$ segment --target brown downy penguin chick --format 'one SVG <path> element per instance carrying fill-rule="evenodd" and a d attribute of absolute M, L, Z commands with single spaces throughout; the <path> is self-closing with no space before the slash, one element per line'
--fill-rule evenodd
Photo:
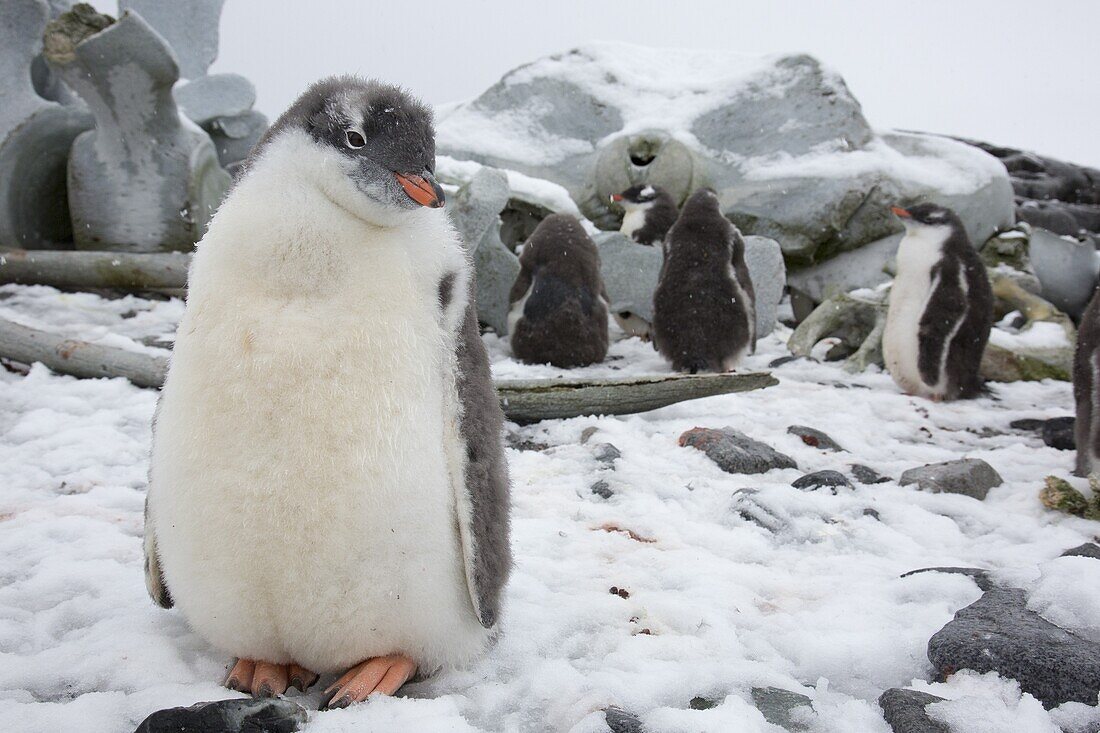
<path fill-rule="evenodd" d="M 600 259 L 596 246 L 576 219 L 566 214 L 553 214 L 542 221 L 523 247 L 520 258 L 521 270 L 511 290 L 508 326 L 513 354 L 521 361 L 538 364 L 547 363 L 564 368 L 583 366 L 602 361 L 608 349 L 608 302 L 600 272 Z"/>
<path fill-rule="evenodd" d="M 906 209 L 891 207 L 907 229 L 897 252 L 897 273 L 891 288 L 883 344 L 885 364 L 895 382 L 905 393 L 927 397 L 935 401 L 976 397 L 981 390 L 980 364 L 993 322 L 994 300 L 986 269 L 968 237 L 963 223 L 953 211 L 937 204 L 925 203 Z"/>
<path fill-rule="evenodd" d="M 620 232 L 642 245 L 653 246 L 661 245 L 670 229 L 676 221 L 678 214 L 677 206 L 671 195 L 663 188 L 647 184 L 637 184 L 618 194 L 610 194 L 611 202 L 623 208 L 624 214 Z"/>
<path fill-rule="evenodd" d="M 1100 290 L 1098 288 L 1082 317 L 1077 336 L 1073 377 L 1076 408 L 1075 435 L 1077 456 L 1075 474 L 1084 477 L 1100 470 L 1100 393 L 1097 388 L 1100 384 Z"/>
<path fill-rule="evenodd" d="M 755 351 L 755 296 L 744 257 L 745 245 L 739 231 L 720 211 L 716 194 L 708 188 L 691 195 L 665 241 L 665 258 L 654 299 L 653 339 L 655 347 L 678 370 L 694 373 L 701 371 L 730 371 L 745 354 Z"/>

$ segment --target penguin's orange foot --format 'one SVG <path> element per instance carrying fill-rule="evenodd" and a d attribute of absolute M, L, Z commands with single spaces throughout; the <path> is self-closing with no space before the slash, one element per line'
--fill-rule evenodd
<path fill-rule="evenodd" d="M 303 692 L 317 680 L 316 674 L 296 664 L 285 665 L 242 659 L 238 659 L 229 673 L 224 684 L 227 688 L 241 692 L 249 693 L 257 697 L 269 697 L 284 694 L 289 686 L 294 686 Z"/>
<path fill-rule="evenodd" d="M 366 699 L 369 695 L 376 692 L 392 696 L 416 672 L 416 664 L 410 659 L 402 655 L 389 655 L 369 659 L 350 669 L 324 692 L 332 694 L 326 708 L 343 708 Z"/>

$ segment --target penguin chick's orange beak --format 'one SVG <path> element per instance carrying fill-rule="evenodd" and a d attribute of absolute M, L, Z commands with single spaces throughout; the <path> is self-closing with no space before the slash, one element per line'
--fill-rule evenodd
<path fill-rule="evenodd" d="M 609 195 L 610 201 L 616 203 L 623 201 L 623 196 L 619 194 L 613 194 L 615 193 Z"/>
<path fill-rule="evenodd" d="M 897 216 L 901 218 L 911 218 L 911 215 L 909 211 L 903 208 L 895 206 L 891 206 L 891 211 Z"/>
<path fill-rule="evenodd" d="M 395 172 L 395 176 L 407 195 L 418 204 L 431 208 L 442 208 L 445 203 L 445 195 L 438 183 L 432 179 L 414 174 L 404 174 Z"/>

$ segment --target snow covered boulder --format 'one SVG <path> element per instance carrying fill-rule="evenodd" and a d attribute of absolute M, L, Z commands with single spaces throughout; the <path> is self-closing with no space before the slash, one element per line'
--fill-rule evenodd
<path fill-rule="evenodd" d="M 925 135 L 875 133 L 841 78 L 806 55 L 757 58 L 703 51 L 668 51 L 617 44 L 593 44 L 518 67 L 476 99 L 441 112 L 438 123 L 438 149 L 449 156 L 515 170 L 563 185 L 588 219 L 603 229 L 618 228 L 618 216 L 608 207 L 608 196 L 638 182 L 661 185 L 680 200 L 703 185 L 716 188 L 725 213 L 747 234 L 765 235 L 778 241 L 789 266 L 805 267 L 878 242 L 875 257 L 843 272 L 845 289 L 872 285 L 887 278 L 879 271 L 896 246 L 900 226 L 889 214 L 888 205 L 932 199 L 958 210 L 975 242 L 984 242 L 996 229 L 1014 222 L 1012 192 L 1004 165 L 983 151 L 953 140 Z M 820 278 L 804 287 L 815 300 L 821 300 L 830 283 Z"/>

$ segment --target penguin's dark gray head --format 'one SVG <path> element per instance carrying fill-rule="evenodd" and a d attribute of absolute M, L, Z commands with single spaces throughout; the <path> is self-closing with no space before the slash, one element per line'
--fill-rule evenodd
<path fill-rule="evenodd" d="M 934 203 L 922 203 L 911 207 L 903 208 L 896 206 L 891 207 L 891 211 L 897 216 L 908 229 L 920 226 L 962 228 L 962 222 L 951 209 Z"/>
<path fill-rule="evenodd" d="M 662 195 L 663 191 L 659 188 L 648 184 L 636 184 L 618 194 L 611 194 L 609 198 L 612 203 L 625 206 L 629 204 L 642 205 L 652 202 Z"/>
<path fill-rule="evenodd" d="M 435 137 L 432 110 L 400 87 L 351 76 L 342 76 L 322 80 L 312 85 L 271 127 L 253 151 L 250 159 L 256 159 L 282 132 L 301 130 L 332 159 L 360 193 L 369 199 L 375 209 L 398 211 L 443 207 L 445 196 L 435 177 Z"/>

